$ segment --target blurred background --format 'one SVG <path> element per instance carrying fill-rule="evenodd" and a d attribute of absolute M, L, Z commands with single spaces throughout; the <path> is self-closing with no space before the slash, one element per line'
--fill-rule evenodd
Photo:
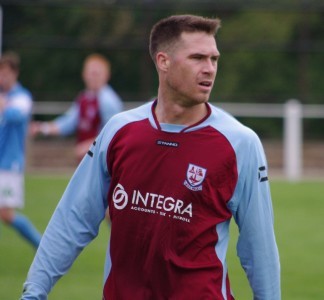
<path fill-rule="evenodd" d="M 199 14 L 222 19 L 222 27 L 217 36 L 217 42 L 221 55 L 218 73 L 210 102 L 224 108 L 258 133 L 263 142 L 269 163 L 272 194 L 274 203 L 276 231 L 282 266 L 282 282 L 283 300 L 324 300 L 323 233 L 318 229 L 323 228 L 324 130 L 324 0 L 135 0 L 0 0 L 0 51 L 13 50 L 21 55 L 21 81 L 33 94 L 35 102 L 34 120 L 49 120 L 65 111 L 71 104 L 78 91 L 82 89 L 81 69 L 84 58 L 90 53 L 98 52 L 108 57 L 112 64 L 112 77 L 110 83 L 122 98 L 127 108 L 146 102 L 156 95 L 157 75 L 148 53 L 148 42 L 150 29 L 157 20 L 172 14 Z M 75 137 L 38 137 L 29 139 L 26 184 L 27 205 L 25 211 L 42 231 L 46 225 L 76 166 L 74 154 Z M 102 226 L 101 234 L 82 254 L 69 273 L 58 283 L 49 299 L 99 299 L 101 295 L 102 269 L 108 232 L 108 226 Z M 2 225 L 0 243 L 2 258 L 0 265 L 0 299 L 18 299 L 34 252 L 20 239 Z M 231 236 L 229 251 L 229 264 L 232 286 L 238 299 L 252 299 L 251 291 L 237 259 L 235 247 L 237 233 Z"/>
<path fill-rule="evenodd" d="M 1 0 L 2 16 L 2 51 L 13 50 L 20 54 L 22 67 L 20 81 L 33 92 L 35 103 L 35 120 L 51 119 L 65 110 L 83 86 L 80 74 L 83 60 L 89 53 L 98 52 L 108 57 L 112 64 L 112 78 L 110 82 L 128 107 L 147 101 L 156 95 L 157 79 L 155 68 L 148 53 L 148 42 L 150 29 L 157 20 L 172 14 L 192 13 L 222 18 L 222 27 L 217 36 L 221 57 L 216 83 L 210 101 L 228 110 L 258 133 L 264 144 L 272 172 L 297 179 L 303 176 L 324 176 L 324 24 L 323 20 L 324 4 L 322 0 L 279 0 L 267 1 L 248 0 L 244 1 L 232 0 L 131 0 Z M 33 151 L 29 151 L 29 170 L 55 168 L 73 167 L 74 162 L 68 149 L 74 145 L 71 139 L 47 139 L 35 139 L 31 144 Z M 295 118 L 287 125 L 287 115 L 294 115 L 294 107 L 289 114 L 287 103 L 295 98 Z M 68 144 L 66 155 L 57 155 L 58 148 Z M 288 127 L 295 128 L 295 133 L 286 131 Z M 294 162 L 285 161 L 295 155 Z M 293 141 L 286 142 L 292 136 Z"/>

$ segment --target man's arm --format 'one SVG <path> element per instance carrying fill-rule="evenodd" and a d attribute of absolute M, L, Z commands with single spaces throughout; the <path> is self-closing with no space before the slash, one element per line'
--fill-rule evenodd
<path fill-rule="evenodd" d="M 258 138 L 255 134 L 251 134 L 248 146 L 244 151 L 244 161 L 240 171 L 238 184 L 233 202 L 229 204 L 240 232 L 237 244 L 237 252 L 248 279 L 253 291 L 254 299 L 263 300 L 277 300 L 281 299 L 280 283 L 280 267 L 279 256 L 274 232 L 273 217 L 273 211 L 270 191 L 267 172 L 267 164 L 262 146 Z"/>
<path fill-rule="evenodd" d="M 73 102 L 73 105 L 62 115 L 50 122 L 32 122 L 30 128 L 30 134 L 33 136 L 40 134 L 47 136 L 57 136 L 59 135 L 66 136 L 75 132 L 78 122 L 79 108 L 77 104 Z"/>
<path fill-rule="evenodd" d="M 24 292 L 21 299 L 47 299 L 48 294 L 58 279 L 66 273 L 82 250 L 87 244 L 97 236 L 100 224 L 105 214 L 107 204 L 106 197 L 110 180 L 106 166 L 106 151 L 107 147 L 106 142 L 102 142 L 102 135 L 100 135 L 90 149 L 91 153 L 84 158 L 73 176 L 60 201 L 46 229 L 35 257 L 28 274 L 27 280 L 24 285 Z"/>
<path fill-rule="evenodd" d="M 58 128 L 59 134 L 65 136 L 71 134 L 75 132 L 78 124 L 79 112 L 79 105 L 74 101 L 71 107 L 61 116 L 53 120 L 53 124 Z"/>
<path fill-rule="evenodd" d="M 4 95 L 0 95 L 0 112 L 3 116 L 1 118 L 10 123 L 16 123 L 23 122 L 28 120 L 30 116 L 32 108 L 32 99 L 28 96 L 24 94 L 21 94 L 17 95 L 12 99 L 8 103 L 6 100 L 6 96 Z"/>

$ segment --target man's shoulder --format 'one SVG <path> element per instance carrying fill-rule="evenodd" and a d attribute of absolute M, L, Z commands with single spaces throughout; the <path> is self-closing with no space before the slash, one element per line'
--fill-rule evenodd
<path fill-rule="evenodd" d="M 10 92 L 10 97 L 12 98 L 21 97 L 26 99 L 27 100 L 31 101 L 32 99 L 32 95 L 30 91 L 19 83 L 17 83 L 12 89 Z"/>
<path fill-rule="evenodd" d="M 112 99 L 116 100 L 121 101 L 120 97 L 117 93 L 111 86 L 107 84 L 108 85 L 104 85 L 99 91 L 99 98 L 104 101 L 107 100 Z"/>
<path fill-rule="evenodd" d="M 211 125 L 228 137 L 234 138 L 238 140 L 247 141 L 258 139 L 258 137 L 254 130 L 244 124 L 237 119 L 231 114 L 223 109 L 214 105 L 211 105 L 212 113 L 212 120 Z"/>
<path fill-rule="evenodd" d="M 127 126 L 135 123 L 136 122 L 142 121 L 149 118 L 149 112 L 151 105 L 146 104 L 136 108 L 118 113 L 111 117 L 102 130 L 100 135 L 102 139 L 104 147 L 108 145 L 113 139 L 119 133 Z"/>
<path fill-rule="evenodd" d="M 108 122 L 106 126 L 106 127 L 110 128 L 114 127 L 115 128 L 120 128 L 130 123 L 146 119 L 148 119 L 150 114 L 152 104 L 149 102 L 141 105 L 135 108 L 127 110 L 124 111 L 114 115 Z"/>
<path fill-rule="evenodd" d="M 116 121 L 121 120 L 125 120 L 126 122 L 130 122 L 148 118 L 151 110 L 151 106 L 152 104 L 148 102 L 131 109 L 129 109 L 115 115 L 113 118 Z"/>

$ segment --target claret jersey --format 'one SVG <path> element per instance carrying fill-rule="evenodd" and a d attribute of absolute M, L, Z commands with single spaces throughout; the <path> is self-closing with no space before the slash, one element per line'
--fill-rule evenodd
<path fill-rule="evenodd" d="M 82 142 L 89 139 L 93 139 L 94 140 L 100 131 L 101 125 L 102 123 L 99 106 L 99 101 L 97 96 L 95 93 L 87 91 L 82 91 L 78 96 L 76 101 L 78 105 L 79 109 L 79 113 L 77 126 L 76 133 L 77 139 L 77 143 Z"/>
<path fill-rule="evenodd" d="M 236 155 L 226 137 L 209 125 L 193 131 L 184 129 L 179 132 L 164 132 L 155 124 L 155 129 L 147 118 L 126 124 L 116 132 L 108 148 L 107 159 L 108 170 L 112 179 L 108 199 L 113 227 L 110 250 L 112 265 L 105 287 L 106 299 L 127 299 L 133 297 L 137 299 L 189 299 L 195 295 L 194 299 L 217 299 L 222 291 L 223 285 L 230 300 L 230 293 L 226 281 L 227 272 L 222 259 L 218 257 L 215 247 L 219 240 L 224 240 L 224 232 L 231 214 L 227 204 L 233 194 L 237 181 Z M 124 282 L 130 283 L 124 287 Z"/>
<path fill-rule="evenodd" d="M 67 271 L 81 250 L 97 235 L 100 223 L 104 217 L 106 207 L 109 207 L 112 226 L 105 268 L 105 278 L 102 298 L 108 300 L 138 299 L 142 300 L 157 299 L 234 299 L 229 282 L 229 277 L 226 264 L 226 257 L 229 235 L 229 222 L 233 216 L 240 230 L 237 251 L 253 291 L 255 299 L 280 299 L 279 258 L 273 230 L 272 208 L 264 152 L 256 134 L 223 111 L 207 103 L 208 115 L 200 122 L 189 127 L 158 123 L 154 113 L 154 103 L 148 103 L 136 109 L 114 116 L 100 134 L 79 166 L 61 200 L 47 228 L 25 284 L 25 296 L 41 293 L 48 293 L 58 278 Z"/>

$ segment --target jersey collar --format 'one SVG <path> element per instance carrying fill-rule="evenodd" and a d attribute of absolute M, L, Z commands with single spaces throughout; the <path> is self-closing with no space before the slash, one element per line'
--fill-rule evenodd
<path fill-rule="evenodd" d="M 201 124 L 207 119 L 208 119 L 211 114 L 211 109 L 209 104 L 207 103 L 205 103 L 207 110 L 207 115 L 197 122 L 189 126 L 183 128 L 180 132 L 185 132 L 192 128 L 197 126 Z M 162 131 L 161 125 L 160 124 L 157 119 L 157 117 L 155 113 L 155 108 L 157 104 L 158 99 L 156 98 L 153 102 L 151 108 L 151 112 L 157 129 L 161 131 Z"/>

